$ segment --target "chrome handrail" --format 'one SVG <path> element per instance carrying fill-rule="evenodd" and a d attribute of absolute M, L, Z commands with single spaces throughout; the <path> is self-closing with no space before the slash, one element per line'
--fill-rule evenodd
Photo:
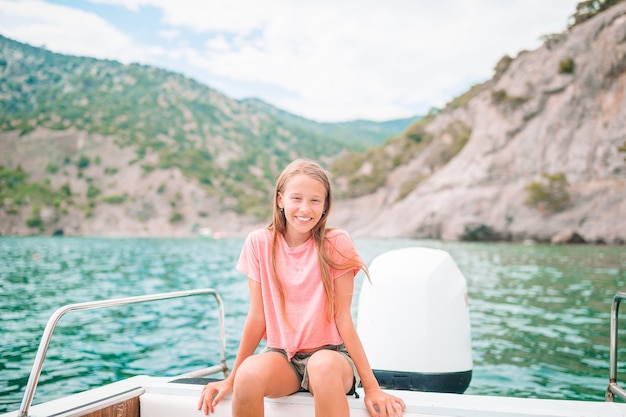
<path fill-rule="evenodd" d="M 18 415 L 20 417 L 28 417 L 28 412 L 31 406 L 43 365 L 44 360 L 55 326 L 63 315 L 71 311 L 101 308 L 152 301 L 206 294 L 210 294 L 214 296 L 218 304 L 221 344 L 221 362 L 220 369 L 228 376 L 228 368 L 226 364 L 226 340 L 225 323 L 223 302 L 221 296 L 213 289 L 205 288 L 203 289 L 188 290 L 112 299 L 78 303 L 65 305 L 54 312 L 48 321 L 44 330 L 26 388 Z"/>
<path fill-rule="evenodd" d="M 626 300 L 626 292 L 619 292 L 614 295 L 611 310 L 610 333 L 610 347 L 609 370 L 609 384 L 605 396 L 605 401 L 612 402 L 615 400 L 615 394 L 622 400 L 626 400 L 626 391 L 617 384 L 617 369 L 618 339 L 618 324 L 619 308 L 621 300 Z"/>

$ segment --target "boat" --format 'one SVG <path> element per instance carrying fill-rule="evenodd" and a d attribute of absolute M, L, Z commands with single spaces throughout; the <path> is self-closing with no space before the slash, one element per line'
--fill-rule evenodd
<path fill-rule="evenodd" d="M 0 417 L 160 417 L 203 416 L 197 405 L 202 388 L 207 382 L 225 377 L 229 373 L 226 351 L 225 311 L 221 296 L 211 287 L 189 290 L 69 304 L 56 310 L 46 324 L 19 410 L 0 415 Z M 375 374 L 382 388 L 402 398 L 406 404 L 405 417 L 626 417 L 626 391 L 617 383 L 617 357 L 618 315 L 620 302 L 626 299 L 626 292 L 616 292 L 611 306 L 609 379 L 604 402 L 469 395 L 464 393 L 471 380 L 472 369 L 468 303 L 465 279 L 447 252 L 437 249 L 410 247 L 390 251 L 378 256 L 370 265 L 371 280 L 364 283 L 359 296 L 357 326 Z M 55 326 L 65 314 L 76 311 L 194 296 L 209 296 L 215 299 L 219 315 L 220 363 L 173 377 L 143 375 L 104 385 L 36 405 L 31 405 Z M 309 393 L 298 393 L 285 397 L 265 400 L 265 415 L 271 417 L 310 417 L 315 416 L 313 398 Z M 356 395 L 348 397 L 351 417 L 369 417 L 363 399 L 362 389 L 357 386 Z M 231 417 L 230 394 L 219 403 L 212 417 Z M 404 343 L 385 344 L 380 342 L 388 337 L 398 337 L 399 330 L 405 336 Z M 402 363 L 403 358 L 415 358 L 409 363 Z"/>

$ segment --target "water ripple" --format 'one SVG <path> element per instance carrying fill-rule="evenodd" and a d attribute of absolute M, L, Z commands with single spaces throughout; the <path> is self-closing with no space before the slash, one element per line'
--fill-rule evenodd
<path fill-rule="evenodd" d="M 367 263 L 384 251 L 409 246 L 424 246 L 448 250 L 467 279 L 470 302 L 474 367 L 472 381 L 467 392 L 473 394 L 602 401 L 608 378 L 608 337 L 610 304 L 614 293 L 626 286 L 626 256 L 622 248 L 595 246 L 552 247 L 497 244 L 469 244 L 398 239 L 394 240 L 356 240 L 357 247 Z M 0 238 L 0 394 L 0 413 L 18 408 L 45 323 L 55 310 L 65 304 L 92 300 L 207 287 L 218 289 L 226 305 L 228 362 L 232 364 L 247 310 L 247 280 L 234 270 L 243 240 L 40 238 Z M 35 398 L 35 403 L 139 374 L 174 375 L 219 362 L 217 316 L 212 298 L 190 297 L 172 300 L 73 313 L 63 317 L 54 333 Z M 362 279 L 357 279 L 354 312 Z"/>

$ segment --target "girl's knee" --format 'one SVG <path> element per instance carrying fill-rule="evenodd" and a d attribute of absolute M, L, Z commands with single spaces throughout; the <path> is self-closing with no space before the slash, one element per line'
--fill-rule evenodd
<path fill-rule="evenodd" d="M 290 394 L 297 390 L 299 383 L 298 379 L 293 369 L 284 357 L 279 354 L 273 353 L 264 353 L 246 358 L 239 367 L 235 375 L 233 389 L 241 395 L 253 397 L 263 396 L 276 397 Z"/>
<path fill-rule="evenodd" d="M 340 372 L 343 364 L 346 360 L 343 356 L 337 352 L 329 350 L 320 350 L 310 357 L 307 363 L 307 368 L 309 372 L 318 372 L 325 374 L 336 372 Z"/>
<path fill-rule="evenodd" d="M 244 360 L 239 367 L 235 376 L 233 387 L 235 391 L 250 391 L 250 390 L 263 385 L 263 373 L 259 371 L 256 357 L 249 357 Z"/>
<path fill-rule="evenodd" d="M 352 376 L 352 369 L 347 359 L 341 354 L 337 352 L 328 350 L 323 350 L 317 352 L 309 358 L 307 365 L 307 372 L 312 390 L 316 386 L 323 386 L 335 389 L 340 389 L 344 385 L 344 380 L 351 380 Z"/>

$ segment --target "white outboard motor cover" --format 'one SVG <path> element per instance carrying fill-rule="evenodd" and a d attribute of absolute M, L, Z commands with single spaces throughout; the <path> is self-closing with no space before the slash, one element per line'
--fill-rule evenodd
<path fill-rule="evenodd" d="M 369 267 L 371 282 L 365 280 L 361 289 L 358 304 L 357 328 L 372 368 L 382 387 L 412 390 L 463 393 L 469 384 L 473 367 L 469 310 L 466 280 L 449 254 L 443 250 L 419 247 L 409 247 L 386 252 L 375 258 Z"/>

